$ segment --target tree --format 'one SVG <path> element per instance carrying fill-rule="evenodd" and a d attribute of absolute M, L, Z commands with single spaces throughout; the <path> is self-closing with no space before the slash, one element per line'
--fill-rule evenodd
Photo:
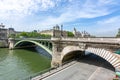
<path fill-rule="evenodd" d="M 27 32 L 22 32 L 22 34 L 21 32 L 19 36 L 28 37 L 28 36 Z"/>
<path fill-rule="evenodd" d="M 74 34 L 72 32 L 68 31 L 67 32 L 67 36 L 70 37 L 74 37 Z"/>
<path fill-rule="evenodd" d="M 22 37 L 31 38 L 51 38 L 51 35 L 46 34 L 42 34 L 35 32 L 23 32 L 21 33 L 16 35 L 15 37 L 18 38 Z"/>
<path fill-rule="evenodd" d="M 117 33 L 116 37 L 120 37 L 120 29 L 118 29 L 118 33 Z"/>
<path fill-rule="evenodd" d="M 15 34 L 11 34 L 10 33 L 9 38 L 15 38 L 16 35 Z"/>

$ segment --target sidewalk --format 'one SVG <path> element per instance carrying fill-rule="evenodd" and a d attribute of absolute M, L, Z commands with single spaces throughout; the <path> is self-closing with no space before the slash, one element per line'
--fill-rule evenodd
<path fill-rule="evenodd" d="M 73 65 L 78 61 L 73 61 L 71 62 L 66 64 L 55 69 L 51 70 L 50 71 L 43 74 L 35 77 L 30 80 L 41 80 L 47 77 L 56 73 L 69 67 L 72 65 Z"/>

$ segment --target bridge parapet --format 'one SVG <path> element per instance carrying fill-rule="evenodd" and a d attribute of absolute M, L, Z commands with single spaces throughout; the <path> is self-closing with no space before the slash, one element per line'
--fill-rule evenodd
<path fill-rule="evenodd" d="M 120 38 L 61 38 L 61 40 L 66 41 L 70 41 L 83 42 L 88 42 L 101 43 L 105 43 L 116 44 L 120 44 Z"/>

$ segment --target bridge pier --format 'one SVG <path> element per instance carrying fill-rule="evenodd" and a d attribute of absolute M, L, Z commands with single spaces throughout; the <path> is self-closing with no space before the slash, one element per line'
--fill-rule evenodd
<path fill-rule="evenodd" d="M 52 52 L 53 51 L 51 64 L 51 67 L 54 68 L 58 67 L 62 65 L 61 56 L 61 51 L 60 53 L 59 48 L 60 48 L 58 42 L 56 43 L 55 41 L 53 44 Z"/>
<path fill-rule="evenodd" d="M 51 66 L 52 68 L 56 68 L 62 65 L 62 64 L 61 60 L 53 59 L 52 57 Z"/>
<path fill-rule="evenodd" d="M 14 38 L 9 38 L 8 41 L 9 45 L 9 49 L 12 50 L 14 47 L 15 42 Z"/>

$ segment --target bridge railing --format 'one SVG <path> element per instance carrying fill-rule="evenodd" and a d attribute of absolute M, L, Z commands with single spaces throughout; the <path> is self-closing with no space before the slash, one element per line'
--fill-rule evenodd
<path fill-rule="evenodd" d="M 100 42 L 113 43 L 120 43 L 120 38 L 61 38 L 61 40 L 68 41 L 75 41 L 88 42 Z"/>
<path fill-rule="evenodd" d="M 43 40 L 50 41 L 52 39 L 47 39 L 35 38 L 15 38 L 15 40 Z"/>
<path fill-rule="evenodd" d="M 120 38 L 70 38 L 66 37 L 68 38 L 60 37 L 62 38 L 57 38 L 45 39 L 41 39 L 37 38 L 39 39 L 35 38 L 22 38 L 24 39 L 17 38 L 14 40 L 27 40 L 25 39 L 30 40 L 43 40 L 47 41 L 56 40 L 54 41 L 58 40 L 69 41 L 74 41 L 87 42 L 96 42 L 101 43 L 99 42 L 108 43 L 118 43 L 116 44 L 120 43 Z"/>

